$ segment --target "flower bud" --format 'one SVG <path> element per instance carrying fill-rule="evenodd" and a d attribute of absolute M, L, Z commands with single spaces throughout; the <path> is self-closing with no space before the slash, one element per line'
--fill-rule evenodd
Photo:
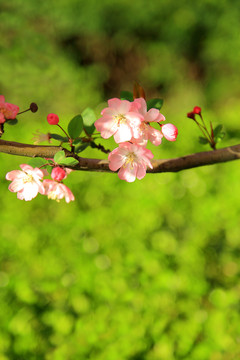
<path fill-rule="evenodd" d="M 35 103 L 31 103 L 30 106 L 31 113 L 32 111 L 33 113 L 37 112 L 38 108 L 37 104 Z"/>
<path fill-rule="evenodd" d="M 59 121 L 59 119 L 58 115 L 51 113 L 49 115 L 48 113 L 47 120 L 50 125 L 57 125 Z"/>
<path fill-rule="evenodd" d="M 201 107 L 195 106 L 193 110 L 193 113 L 196 114 L 200 115 L 201 113 Z"/>
<path fill-rule="evenodd" d="M 63 168 L 59 167 L 54 167 L 51 173 L 51 175 L 52 179 L 57 181 L 61 181 L 67 176 L 66 172 Z"/>
<path fill-rule="evenodd" d="M 175 141 L 177 137 L 178 133 L 178 129 L 174 125 L 169 123 L 170 124 L 167 124 L 163 125 L 161 129 L 164 136 L 168 141 Z"/>
<path fill-rule="evenodd" d="M 188 114 L 187 112 L 187 117 L 192 119 L 195 120 L 195 113 L 193 112 L 189 112 Z"/>

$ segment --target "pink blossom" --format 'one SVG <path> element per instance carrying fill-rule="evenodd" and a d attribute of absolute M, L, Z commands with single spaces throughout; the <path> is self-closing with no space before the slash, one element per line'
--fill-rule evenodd
<path fill-rule="evenodd" d="M 128 182 L 133 182 L 136 178 L 141 179 L 146 175 L 147 166 L 152 168 L 152 165 L 150 159 L 152 159 L 153 155 L 151 151 L 147 149 L 136 144 L 132 144 L 128 142 L 120 143 L 119 147 L 115 149 L 110 153 L 108 157 L 110 170 L 116 171 L 120 168 L 118 174 L 119 178 Z"/>
<path fill-rule="evenodd" d="M 167 140 L 171 141 L 175 141 L 177 137 L 178 133 L 178 129 L 174 125 L 169 123 L 170 124 L 164 124 L 161 128 L 163 135 Z"/>
<path fill-rule="evenodd" d="M 13 104 L 5 102 L 5 99 L 3 95 L 0 95 L 0 123 L 4 123 L 6 120 L 11 119 L 15 119 L 19 111 L 19 107 Z"/>
<path fill-rule="evenodd" d="M 65 185 L 56 181 L 48 179 L 43 180 L 43 184 L 45 188 L 45 193 L 48 197 L 50 199 L 58 201 L 63 198 L 65 197 L 65 201 L 68 203 L 75 200 L 75 198 L 70 189 Z"/>
<path fill-rule="evenodd" d="M 58 166 L 52 169 L 51 175 L 52 179 L 58 181 L 62 181 L 65 177 L 66 179 L 67 175 L 66 171 L 62 168 Z"/>
<path fill-rule="evenodd" d="M 24 164 L 19 165 L 23 171 L 17 170 L 10 171 L 6 175 L 6 179 L 12 181 L 8 188 L 12 192 L 17 192 L 17 198 L 23 200 L 29 201 L 36 197 L 38 193 L 44 194 L 45 192 L 44 186 L 40 180 L 42 180 L 44 175 L 43 171 L 38 168 L 33 169 L 30 165 Z"/>
<path fill-rule="evenodd" d="M 165 121 L 165 117 L 160 113 L 158 109 L 153 108 L 148 111 L 147 110 L 147 105 L 145 99 L 141 98 L 138 98 L 134 100 L 133 104 L 137 107 L 138 111 L 142 116 L 142 121 L 140 127 L 140 136 L 136 139 L 132 138 L 132 140 L 131 141 L 136 143 L 142 146 L 146 146 L 147 145 L 147 141 L 150 140 L 153 144 L 157 146 L 161 144 L 161 140 L 163 136 L 161 132 L 158 130 L 149 125 L 150 122 L 156 122 Z"/>
<path fill-rule="evenodd" d="M 58 115 L 54 114 L 55 113 L 51 113 L 47 115 L 47 120 L 50 125 L 57 125 L 59 123 L 59 119 Z"/>
<path fill-rule="evenodd" d="M 119 143 L 131 140 L 132 137 L 137 138 L 140 136 L 139 132 L 139 128 L 141 121 L 142 116 L 137 110 L 136 106 L 132 103 L 126 100 L 122 100 L 115 98 L 108 100 L 108 107 L 102 110 L 101 114 L 102 116 L 95 123 L 96 130 L 100 132 L 102 137 L 106 139 L 113 135 L 116 143 Z"/>

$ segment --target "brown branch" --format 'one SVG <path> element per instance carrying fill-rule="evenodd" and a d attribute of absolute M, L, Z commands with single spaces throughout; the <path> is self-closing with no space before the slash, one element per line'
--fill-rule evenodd
<path fill-rule="evenodd" d="M 171 159 L 152 160 L 153 169 L 148 169 L 147 173 L 175 172 L 201 166 L 208 165 L 236 160 L 240 158 L 240 144 L 213 151 L 202 152 Z M 15 155 L 33 157 L 53 158 L 56 153 L 61 150 L 65 150 L 66 156 L 73 156 L 73 155 L 70 151 L 58 146 L 45 146 L 31 145 L 14 142 L 6 141 L 0 139 L 0 152 Z M 79 161 L 79 164 L 73 167 L 74 170 L 93 171 L 112 172 L 109 168 L 107 160 L 93 159 L 79 157 L 74 155 Z"/>

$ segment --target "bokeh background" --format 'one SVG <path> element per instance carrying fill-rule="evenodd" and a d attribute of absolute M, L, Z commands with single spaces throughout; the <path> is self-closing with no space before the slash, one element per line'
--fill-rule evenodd
<path fill-rule="evenodd" d="M 65 182 L 75 194 L 76 201 L 70 204 L 52 201 L 40 195 L 31 202 L 17 200 L 16 195 L 7 190 L 6 172 L 17 168 L 29 159 L 1 154 L 0 204 L 1 208 L 0 275 L 0 360 L 83 360 L 87 359 L 102 360 L 235 360 L 240 358 L 240 294 L 239 161 L 184 171 L 176 174 L 149 174 L 143 180 L 130 184 L 120 181 L 116 174 L 73 172 Z M 42 132 L 52 131 L 45 120 L 49 111 L 59 114 L 62 126 L 88 106 L 94 108 L 98 116 L 108 98 L 119 96 L 121 90 L 131 91 L 134 81 L 139 81 L 145 89 L 148 98 L 161 96 L 165 101 L 162 111 L 167 120 L 179 128 L 179 138 L 174 144 L 164 141 L 158 148 L 150 147 L 157 159 L 175 157 L 208 149 L 198 143 L 198 129 L 186 115 L 196 105 L 201 106 L 205 118 L 216 124 L 222 123 L 227 134 L 220 147 L 237 144 L 239 140 L 240 86 L 240 1 L 214 0 L 189 1 L 161 0 L 100 0 L 54 0 L 50 1 L 18 0 L 0 0 L 0 93 L 5 95 L 6 101 L 16 104 L 23 110 L 34 100 L 40 108 L 36 114 L 27 113 L 19 119 L 18 126 L 7 126 L 3 139 L 32 143 L 32 133 L 38 129 Z M 84 152 L 83 156 L 106 158 L 104 154 L 93 150 Z M 115 146 L 111 140 L 105 142 L 106 146 Z"/>

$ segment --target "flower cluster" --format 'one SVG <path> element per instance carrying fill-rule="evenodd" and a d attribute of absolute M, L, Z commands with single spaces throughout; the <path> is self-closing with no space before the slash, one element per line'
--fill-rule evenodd
<path fill-rule="evenodd" d="M 147 167 L 153 168 L 150 160 L 154 157 L 152 152 L 146 148 L 148 140 L 157 146 L 160 145 L 163 137 L 170 141 L 175 141 L 178 134 L 177 128 L 172 124 L 162 124 L 165 118 L 158 109 L 152 108 L 147 111 L 147 105 L 145 99 L 141 98 L 137 98 L 132 102 L 125 100 L 121 100 L 117 98 L 113 98 L 108 101 L 108 107 L 102 110 L 101 116 L 95 123 L 96 130 L 100 132 L 102 137 L 106 139 L 113 136 L 115 141 L 119 146 L 110 153 L 108 158 L 109 162 L 109 168 L 113 171 L 120 169 L 118 173 L 119 178 L 128 182 L 133 182 L 136 178 L 141 179 L 145 176 Z M 156 129 L 149 124 L 153 122 L 160 124 L 160 130 Z"/>
<path fill-rule="evenodd" d="M 195 120 L 195 115 L 201 115 L 201 107 L 197 106 L 195 106 L 191 112 L 187 113 L 187 117 L 192 119 Z"/>
<path fill-rule="evenodd" d="M 0 95 L 0 124 L 4 123 L 6 120 L 15 119 L 19 111 L 19 107 L 13 104 L 5 102 L 5 99 L 3 95 Z"/>
<path fill-rule="evenodd" d="M 35 168 L 26 164 L 21 164 L 20 167 L 23 170 L 15 170 L 11 171 L 6 174 L 6 180 L 12 181 L 8 188 L 12 192 L 17 192 L 17 199 L 29 201 L 36 197 L 38 193 L 43 195 L 47 195 L 49 199 L 52 199 L 58 201 L 64 197 L 67 203 L 74 200 L 74 196 L 69 188 L 61 182 L 67 175 L 71 170 L 69 169 L 64 169 L 58 166 L 54 167 L 51 173 L 52 180 L 50 179 L 43 179 L 43 177 L 48 175 L 48 171 Z"/>

